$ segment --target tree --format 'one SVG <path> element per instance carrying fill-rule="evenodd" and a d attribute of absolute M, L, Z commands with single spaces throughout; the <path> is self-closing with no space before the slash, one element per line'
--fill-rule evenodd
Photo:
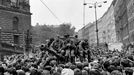
<path fill-rule="evenodd" d="M 38 45 L 40 45 L 42 43 L 46 43 L 46 39 L 47 40 L 51 38 L 54 38 L 58 35 L 62 36 L 66 34 L 68 34 L 72 36 L 75 32 L 75 27 L 71 27 L 71 24 L 68 23 L 64 24 L 66 23 L 59 25 L 56 26 L 52 25 L 41 25 L 37 24 L 37 25 L 32 27 L 33 40 L 33 44 Z"/>
<path fill-rule="evenodd" d="M 33 40 L 33 44 L 38 45 L 43 44 L 41 43 L 46 43 L 46 40 L 52 38 L 56 37 L 56 32 L 54 32 L 52 28 L 46 25 L 41 25 L 43 26 L 39 25 L 34 26 L 32 28 Z"/>
<path fill-rule="evenodd" d="M 62 36 L 66 34 L 68 34 L 72 36 L 75 32 L 75 27 L 71 27 L 71 24 L 67 23 L 66 24 L 62 24 L 60 25 L 58 31 L 59 29 L 58 34 Z"/>

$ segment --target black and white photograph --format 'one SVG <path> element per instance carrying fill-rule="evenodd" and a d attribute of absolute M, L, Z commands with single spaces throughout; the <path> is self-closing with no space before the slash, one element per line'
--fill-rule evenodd
<path fill-rule="evenodd" d="M 0 0 L 0 75 L 134 75 L 134 0 Z"/>

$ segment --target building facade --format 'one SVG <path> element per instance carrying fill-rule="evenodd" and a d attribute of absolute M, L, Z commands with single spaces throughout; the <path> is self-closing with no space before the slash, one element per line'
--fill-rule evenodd
<path fill-rule="evenodd" d="M 126 0 L 127 10 L 128 20 L 128 24 L 129 28 L 128 26 L 129 31 L 129 35 L 128 36 L 130 40 L 130 43 L 134 43 L 134 0 Z"/>
<path fill-rule="evenodd" d="M 116 32 L 115 19 L 115 14 L 113 13 L 115 13 L 114 9 L 115 9 L 113 5 L 114 1 L 113 1 L 108 9 L 101 18 L 97 20 L 98 27 L 98 31 L 99 43 L 101 44 L 105 44 L 105 43 L 109 44 L 114 43 L 118 43 L 119 42 L 117 36 Z M 93 44 L 97 43 L 96 34 L 95 29 L 96 31 L 96 23 L 95 22 L 91 23 L 93 24 L 87 25 L 84 27 L 88 29 L 83 30 L 85 29 L 83 28 L 80 30 L 83 31 L 81 30 L 85 31 L 86 34 L 81 36 L 84 37 L 88 37 L 89 43 Z M 77 32 L 80 34 L 82 33 Z"/>
<path fill-rule="evenodd" d="M 95 30 L 96 32 L 95 27 L 95 22 L 93 23 L 89 26 L 89 44 L 92 45 L 96 43 L 96 34 Z"/>
<path fill-rule="evenodd" d="M 2 33 L 1 32 L 2 40 L 1 38 L 2 42 L 4 42 L 18 44 L 20 45 L 23 44 L 23 32 L 25 32 L 29 29 L 31 28 L 31 17 L 30 8 L 29 1 L 27 0 L 0 0 L 0 25 Z"/>
<path fill-rule="evenodd" d="M 89 28 L 91 24 L 92 23 L 89 23 L 83 27 L 83 39 L 88 39 L 89 41 Z"/>
<path fill-rule="evenodd" d="M 127 45 L 131 43 L 134 43 L 134 0 L 113 0 L 113 1 L 110 6 L 106 12 L 101 18 L 97 20 L 98 25 L 98 29 L 99 31 L 98 33 L 99 41 L 100 45 L 102 43 L 121 43 L 125 45 Z M 94 36 L 89 33 L 95 32 L 89 27 L 88 27 L 89 29 L 88 30 L 89 34 L 88 37 L 91 38 L 92 36 Z M 93 35 L 96 36 L 96 32 L 92 34 L 95 34 Z M 95 36 L 95 40 L 94 42 L 96 43 L 96 37 Z M 91 41 L 89 38 L 90 42 L 91 42 Z M 95 26 L 95 24 L 93 25 Z M 94 28 L 95 31 L 95 27 Z M 84 35 L 83 36 L 84 38 Z"/>
<path fill-rule="evenodd" d="M 1 42 L 5 43 L 12 44 L 20 46 L 23 46 L 25 40 L 25 36 L 24 36 L 27 32 L 27 31 L 31 29 L 31 16 L 30 9 L 29 0 L 0 0 L 0 26 L 1 30 L 0 28 L 1 34 Z M 4 51 L 4 54 L 9 53 L 7 54 L 11 54 L 15 51 L 11 51 L 9 52 Z"/>
<path fill-rule="evenodd" d="M 89 44 L 95 44 L 96 40 L 95 29 L 95 23 L 88 23 L 88 24 L 78 31 L 78 37 L 80 40 L 84 39 L 88 39 Z"/>
<path fill-rule="evenodd" d="M 117 41 L 116 33 L 115 28 L 115 24 L 114 13 L 114 9 L 112 3 L 111 5 L 101 18 L 98 20 L 98 24 L 99 34 L 98 33 L 99 39 L 99 43 L 116 43 Z"/>
<path fill-rule="evenodd" d="M 120 42 L 124 44 L 129 44 L 130 40 L 129 35 L 129 30 L 128 17 L 127 12 L 127 8 L 126 4 L 127 6 L 126 1 L 128 0 L 115 0 L 113 1 L 114 11 L 115 23 L 117 36 L 119 41 Z"/>
<path fill-rule="evenodd" d="M 83 28 L 78 31 L 78 37 L 80 40 L 84 39 L 88 39 L 88 42 L 92 44 L 93 43 L 95 43 L 95 27 L 94 29 L 95 25 L 96 24 L 90 23 L 88 23 L 88 24 L 83 27 Z"/>
<path fill-rule="evenodd" d="M 78 39 L 82 40 L 83 38 L 83 29 L 81 29 L 77 32 L 78 34 Z"/>

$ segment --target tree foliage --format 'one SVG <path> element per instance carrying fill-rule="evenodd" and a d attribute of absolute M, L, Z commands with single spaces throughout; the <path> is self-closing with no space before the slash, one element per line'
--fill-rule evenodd
<path fill-rule="evenodd" d="M 62 36 L 66 34 L 73 35 L 75 30 L 75 27 L 71 27 L 71 24 L 70 24 L 66 23 L 68 24 L 63 24 L 59 25 L 58 31 L 59 29 L 58 33 L 61 37 Z"/>
<path fill-rule="evenodd" d="M 42 43 L 46 43 L 46 40 L 52 38 L 54 38 L 58 35 L 62 36 L 66 34 L 68 34 L 72 36 L 73 35 L 75 31 L 75 27 L 72 27 L 71 24 L 68 23 L 64 24 L 66 23 L 58 25 L 57 26 L 51 25 L 37 25 L 32 27 L 33 41 L 33 43 L 37 45 Z"/>

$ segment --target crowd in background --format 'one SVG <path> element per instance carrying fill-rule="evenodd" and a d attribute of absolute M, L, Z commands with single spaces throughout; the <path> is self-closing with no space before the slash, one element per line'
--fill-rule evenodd
<path fill-rule="evenodd" d="M 73 37 L 68 36 L 70 35 L 65 35 L 62 39 L 59 35 L 57 38 L 51 38 L 45 45 L 41 45 L 39 49 L 33 51 L 32 56 L 23 55 L 23 54 L 9 56 L 5 56 L 3 61 L 0 62 L 0 75 L 133 75 L 134 73 L 134 57 L 133 46 L 127 46 L 129 47 L 121 51 L 115 50 L 108 50 L 107 45 L 106 48 L 94 48 L 89 46 L 88 42 L 89 41 L 85 39 L 83 40 L 79 40 L 78 41 L 77 36 Z"/>

